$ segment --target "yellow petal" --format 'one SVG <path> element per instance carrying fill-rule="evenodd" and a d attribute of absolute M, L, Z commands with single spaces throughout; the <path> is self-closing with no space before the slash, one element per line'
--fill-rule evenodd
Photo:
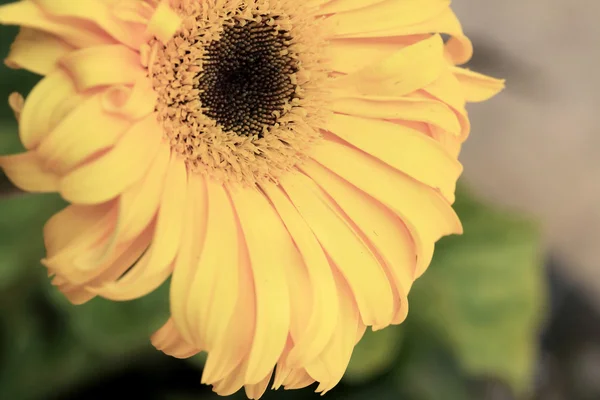
<path fill-rule="evenodd" d="M 151 336 L 151 344 L 157 348 L 155 349 L 162 351 L 166 354 L 176 358 L 188 358 L 200 352 L 200 351 L 188 343 L 182 338 L 173 322 L 172 318 L 169 318 L 165 324 Z"/>
<path fill-rule="evenodd" d="M 290 298 L 292 311 L 291 331 L 294 338 L 294 343 L 286 360 L 286 365 L 293 367 L 304 365 L 321 353 L 334 331 L 338 315 L 338 302 L 333 274 L 326 256 L 310 228 L 282 191 L 273 184 L 262 184 L 262 188 L 268 196 L 285 225 L 304 260 L 304 265 L 291 272 L 290 288 L 291 294 Z M 299 291 L 294 295 L 293 291 Z"/>
<path fill-rule="evenodd" d="M 21 141 L 26 149 L 31 149 L 37 146 L 42 138 L 52 130 L 58 122 L 70 112 L 81 101 L 81 97 L 77 94 L 72 82 L 66 73 L 62 71 L 56 71 L 41 80 L 27 97 L 25 101 L 21 116 L 19 129 Z"/>
<path fill-rule="evenodd" d="M 318 359 L 305 368 L 312 379 L 320 382 L 317 391 L 323 394 L 332 389 L 341 380 L 349 362 L 356 340 L 356 334 L 360 317 L 356 304 L 353 299 L 353 292 L 348 285 L 340 275 L 335 273 L 338 295 L 340 299 L 340 313 L 335 332 L 328 345 Z"/>
<path fill-rule="evenodd" d="M 43 139 L 38 148 L 39 155 L 51 169 L 63 175 L 67 173 L 93 155 L 116 144 L 120 137 L 131 125 L 131 121 L 119 116 L 106 113 L 102 108 L 100 94 L 87 99 L 79 106 L 73 110 Z M 95 121 L 90 125 L 89 121 Z M 83 125 L 87 129 L 82 129 Z"/>
<path fill-rule="evenodd" d="M 327 192 L 364 234 L 382 259 L 388 273 L 388 278 L 393 284 L 396 293 L 395 316 L 402 315 L 402 320 L 405 316 L 403 308 L 407 308 L 407 296 L 412 285 L 416 264 L 416 256 L 412 236 L 402 221 L 390 210 L 382 204 L 313 161 L 301 167 L 310 177 L 316 181 L 323 190 Z M 401 322 L 399 317 L 395 317 L 393 323 Z"/>
<path fill-rule="evenodd" d="M 327 121 L 325 128 L 339 137 L 351 144 L 413 178 L 435 189 L 439 189 L 449 202 L 454 202 L 454 194 L 456 182 L 462 171 L 462 166 L 457 160 L 448 154 L 443 146 L 433 139 L 417 131 L 402 125 L 376 119 L 369 119 L 339 114 L 333 114 Z"/>
<path fill-rule="evenodd" d="M 202 249 L 206 232 L 207 214 L 207 198 L 204 178 L 198 174 L 188 174 L 188 186 L 186 190 L 186 196 L 184 210 L 184 228 L 180 249 L 176 258 L 170 288 L 170 302 L 172 319 L 183 338 L 189 343 L 194 343 L 188 312 L 188 299 L 190 295 L 190 289 L 193 277 L 196 271 L 196 265 Z"/>
<path fill-rule="evenodd" d="M 248 368 L 245 375 L 244 384 L 254 384 L 260 382 L 273 368 L 283 350 L 288 334 L 290 319 L 289 294 L 284 269 L 286 264 L 292 262 L 297 252 L 283 224 L 265 197 L 255 189 L 239 188 L 230 192 L 247 244 L 254 280 L 256 296 L 256 328 L 253 342 L 248 361 Z"/>
<path fill-rule="evenodd" d="M 266 390 L 272 375 L 272 372 L 267 375 L 259 382 L 255 384 L 245 385 L 245 393 L 249 399 L 260 399 Z"/>
<path fill-rule="evenodd" d="M 70 229 L 70 225 L 80 226 L 81 232 L 76 236 L 71 237 L 69 243 L 56 247 L 60 249 L 54 253 L 49 251 L 46 258 L 41 262 L 54 272 L 61 275 L 68 276 L 70 281 L 76 279 L 75 276 L 78 272 L 79 266 L 78 259 L 91 260 L 102 256 L 108 244 L 111 240 L 117 225 L 118 217 L 118 208 L 116 202 L 110 202 L 105 208 L 102 206 L 103 214 L 99 215 L 94 212 L 98 217 L 93 220 L 88 218 L 84 219 L 86 225 L 81 225 L 76 219 L 80 212 L 86 212 L 85 208 L 80 211 L 60 213 L 53 217 L 55 223 L 45 226 L 45 235 L 57 230 Z M 62 226 L 56 224 L 61 221 Z M 85 277 L 81 279 L 85 281 Z"/>
<path fill-rule="evenodd" d="M 31 0 L 35 3 L 45 12 L 54 16 L 63 17 L 76 18 L 98 26 L 112 37 L 134 49 L 138 49 L 141 44 L 147 39 L 143 34 L 143 29 L 135 24 L 129 24 L 117 18 L 107 3 L 102 0 L 86 0 L 81 2 L 69 0 Z"/>
<path fill-rule="evenodd" d="M 336 14 L 325 20 L 327 25 L 333 32 L 335 36 L 353 35 L 378 31 L 403 26 L 415 24 L 430 18 L 441 12 L 450 5 L 450 0 L 405 0 L 401 1 L 393 0 L 385 0 L 363 7 Z"/>
<path fill-rule="evenodd" d="M 161 1 L 155 11 L 148 24 L 147 31 L 148 34 L 155 36 L 164 43 L 167 43 L 173 36 L 181 24 L 182 20 L 175 11 L 171 9 L 167 1 Z"/>
<path fill-rule="evenodd" d="M 146 175 L 132 186 L 123 192 L 119 199 L 120 215 L 121 222 L 119 235 L 121 240 L 125 241 L 134 237 L 146 227 L 154 217 L 159 207 L 165 188 L 165 178 L 169 169 L 173 170 L 173 165 L 169 166 L 169 161 L 171 156 L 170 149 L 166 146 L 161 146 Z"/>
<path fill-rule="evenodd" d="M 113 43 L 114 40 L 88 23 L 52 17 L 48 14 L 43 12 L 32 0 L 24 0 L 0 6 L 0 24 L 9 25 L 18 25 L 50 33 L 62 39 L 66 42 L 76 47 L 96 46 L 106 44 Z"/>
<path fill-rule="evenodd" d="M 248 250 L 241 228 L 238 223 L 239 253 L 239 286 L 234 314 L 230 319 L 229 324 L 221 340 L 210 351 L 204 367 L 201 382 L 207 384 L 214 384 L 225 379 L 237 369 L 247 359 L 252 343 L 256 326 L 256 311 L 254 283 Z M 241 388 L 247 368 L 247 360 L 242 371 L 238 369 L 240 376 L 238 381 Z"/>
<path fill-rule="evenodd" d="M 22 28 L 11 46 L 10 52 L 5 62 L 10 68 L 24 68 L 41 75 L 46 75 L 52 72 L 57 66 L 58 60 L 66 54 L 75 48 L 55 36 L 37 30 L 26 28 Z"/>
<path fill-rule="evenodd" d="M 104 297 L 115 300 L 128 300 L 144 296 L 159 287 L 172 272 L 172 263 L 180 247 L 182 241 L 187 183 L 187 173 L 183 162 L 176 157 L 172 157 L 166 176 L 166 180 L 162 194 L 152 244 L 135 266 L 131 269 L 118 281 L 99 288 L 96 292 Z"/>
<path fill-rule="evenodd" d="M 78 89 L 82 91 L 98 86 L 107 85 L 132 84 L 138 80 L 143 78 L 146 72 L 141 63 L 139 54 L 124 45 L 105 45 L 81 49 L 70 53 L 60 60 L 60 65 L 68 71 Z"/>
<path fill-rule="evenodd" d="M 43 163 L 36 151 L 30 151 L 24 153 L 6 156 L 0 156 L 0 168 L 3 169 L 8 179 L 17 187 L 23 190 L 31 192 L 58 192 L 60 176 L 45 168 Z"/>
<path fill-rule="evenodd" d="M 504 87 L 504 80 L 495 79 L 491 77 L 466 69 L 453 66 L 452 71 L 462 86 L 465 94 L 466 101 L 471 102 L 479 102 L 486 101 L 500 92 Z"/>
<path fill-rule="evenodd" d="M 195 266 L 195 273 L 192 279 L 188 301 L 188 313 L 193 319 L 190 323 L 195 345 L 205 349 L 210 352 L 225 334 L 235 309 L 239 283 L 239 260 L 240 256 L 237 221 L 229 196 L 221 184 L 208 180 L 207 187 L 208 209 L 206 235 L 199 261 Z"/>
<path fill-rule="evenodd" d="M 364 95 L 393 96 L 402 96 L 428 85 L 439 77 L 445 65 L 443 57 L 443 41 L 439 35 L 435 35 L 412 45 L 405 47 L 382 60 L 336 80 L 335 89 L 344 90 L 349 93 L 355 92 Z"/>
<path fill-rule="evenodd" d="M 462 228 L 459 220 L 449 204 L 440 193 L 401 174 L 381 162 L 363 155 L 358 151 L 341 144 L 327 140 L 314 147 L 312 155 L 315 160 L 338 175 L 384 204 L 400 217 L 410 230 L 416 245 L 418 260 L 416 276 L 420 276 L 429 264 L 433 253 L 433 243 L 445 235 L 462 232 Z"/>
<path fill-rule="evenodd" d="M 114 198 L 143 176 L 161 145 L 167 145 L 162 142 L 162 129 L 157 123 L 154 115 L 151 115 L 135 125 L 127 132 L 123 136 L 115 146 L 105 154 L 94 160 L 87 163 L 71 172 L 60 181 L 60 193 L 68 201 L 84 204 L 99 203 Z"/>
<path fill-rule="evenodd" d="M 369 96 L 361 97 L 344 97 L 333 99 L 328 107 L 333 111 L 338 113 L 370 118 L 381 119 L 392 119 L 408 121 L 419 121 L 439 127 L 444 130 L 456 135 L 460 133 L 461 127 L 456 115 L 450 108 L 440 101 L 426 98 L 412 97 L 405 97 L 389 98 Z"/>
<path fill-rule="evenodd" d="M 145 77 L 137 80 L 133 87 L 123 85 L 110 87 L 103 92 L 102 97 L 102 108 L 108 113 L 122 116 L 131 120 L 139 120 L 153 112 L 156 106 L 157 95 L 153 88 L 150 80 Z"/>
<path fill-rule="evenodd" d="M 393 315 L 393 293 L 384 270 L 360 236 L 337 208 L 326 196 L 314 182 L 305 176 L 298 173 L 289 173 L 281 178 L 281 185 L 296 208 L 311 228 L 327 254 L 331 258 L 347 281 L 357 301 L 361 316 L 365 324 L 381 327 L 389 325 Z"/>

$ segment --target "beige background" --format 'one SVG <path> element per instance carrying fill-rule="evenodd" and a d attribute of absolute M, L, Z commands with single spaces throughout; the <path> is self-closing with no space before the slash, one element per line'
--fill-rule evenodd
<path fill-rule="evenodd" d="M 472 134 L 461 156 L 465 166 L 465 179 L 481 194 L 492 200 L 537 214 L 543 219 L 547 241 L 564 265 L 564 273 L 581 285 L 600 310 L 600 21 L 600 0 L 454 0 L 453 6 L 463 23 L 465 31 L 474 41 L 476 55 L 472 62 L 473 68 L 508 80 L 506 91 L 491 101 L 469 107 L 473 123 Z"/>

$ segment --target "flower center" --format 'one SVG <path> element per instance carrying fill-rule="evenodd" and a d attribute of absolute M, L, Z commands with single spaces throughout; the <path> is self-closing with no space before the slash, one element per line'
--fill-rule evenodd
<path fill-rule="evenodd" d="M 156 109 L 158 120 L 173 151 L 183 157 L 189 170 L 207 175 L 216 180 L 238 182 L 253 185 L 266 180 L 275 182 L 280 174 L 291 169 L 306 156 L 315 141 L 319 140 L 325 112 L 326 85 L 329 75 L 322 52 L 325 43 L 316 18 L 298 0 L 206 0 L 200 1 L 172 0 L 172 4 L 179 4 L 178 9 L 183 21 L 180 29 L 168 43 L 164 44 L 155 39 L 149 42 L 148 72 L 158 98 Z"/>
<path fill-rule="evenodd" d="M 216 121 L 226 131 L 233 131 L 239 135 L 263 135 L 264 128 L 274 126 L 286 105 L 293 100 L 296 88 L 290 77 L 298 71 L 298 62 L 289 52 L 291 38 L 289 32 L 267 25 L 261 17 L 261 22 L 251 21 L 243 25 L 238 21 L 224 28 L 219 39 L 210 43 L 203 58 L 203 71 L 199 76 L 200 101 L 206 115 Z"/>

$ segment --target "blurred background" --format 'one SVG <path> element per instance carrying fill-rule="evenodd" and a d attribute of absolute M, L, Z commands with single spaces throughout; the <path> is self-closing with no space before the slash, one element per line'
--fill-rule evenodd
<path fill-rule="evenodd" d="M 596 75 L 599 63 L 600 3 L 596 0 L 454 0 L 453 6 L 475 46 L 475 56 L 469 66 L 478 71 L 507 79 L 507 90 L 489 102 L 470 106 L 473 130 L 460 158 L 466 166 L 455 206 L 466 228 L 463 236 L 441 240 L 429 271 L 417 281 L 409 297 L 411 310 L 405 324 L 376 333 L 368 332 L 355 351 L 345 378 L 327 397 L 333 399 L 465 400 L 600 400 L 600 253 L 600 141 L 597 118 L 600 101 L 600 80 Z M 208 387 L 200 386 L 202 356 L 181 362 L 153 350 L 147 337 L 164 322 L 168 311 L 166 286 L 142 300 L 116 304 L 98 298 L 82 306 L 71 306 L 52 288 L 39 260 L 44 255 L 40 229 L 47 218 L 65 204 L 55 196 L 24 195 L 14 190 L 0 174 L 0 400 L 73 400 L 132 396 L 152 400 L 217 399 Z M 0 100 L 15 91 L 26 94 L 38 79 L 31 74 L 0 67 Z M 14 119 L 7 105 L 0 106 L 0 155 L 20 151 Z M 267 392 L 265 399 L 317 399 L 310 389 L 298 391 Z M 17 30 L 0 26 L 0 54 L 5 54 Z"/>

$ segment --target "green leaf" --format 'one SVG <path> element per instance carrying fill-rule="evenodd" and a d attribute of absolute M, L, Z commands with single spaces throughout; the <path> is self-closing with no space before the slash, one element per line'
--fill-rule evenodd
<path fill-rule="evenodd" d="M 411 316 L 437 333 L 451 348 L 462 367 L 468 373 L 477 376 L 493 376 L 503 380 L 512 387 L 515 392 L 522 394 L 528 390 L 536 357 L 536 348 L 545 299 L 545 287 L 541 259 L 540 237 L 535 225 L 530 220 L 483 205 L 461 191 L 455 207 L 463 223 L 465 235 L 445 238 L 439 242 L 431 268 L 415 283 L 411 297 Z"/>
<path fill-rule="evenodd" d="M 354 349 L 352 356 L 344 377 L 345 381 L 354 384 L 362 384 L 384 373 L 391 367 L 398 356 L 401 348 L 402 338 L 402 330 L 400 326 L 391 326 L 381 330 L 374 332 L 370 329 L 366 331 L 364 336 Z"/>

